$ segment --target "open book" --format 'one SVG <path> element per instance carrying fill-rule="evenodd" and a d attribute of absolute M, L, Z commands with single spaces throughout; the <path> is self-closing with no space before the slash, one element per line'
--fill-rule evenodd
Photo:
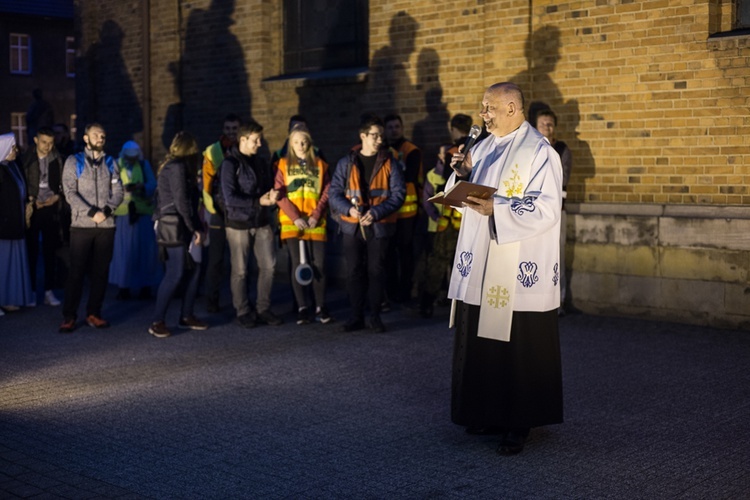
<path fill-rule="evenodd" d="M 458 181 L 447 191 L 438 193 L 428 199 L 429 202 L 436 203 L 458 207 L 462 207 L 463 202 L 471 203 L 467 198 L 469 195 L 483 199 L 487 199 L 495 193 L 497 189 L 493 187 L 477 184 L 465 181 Z"/>

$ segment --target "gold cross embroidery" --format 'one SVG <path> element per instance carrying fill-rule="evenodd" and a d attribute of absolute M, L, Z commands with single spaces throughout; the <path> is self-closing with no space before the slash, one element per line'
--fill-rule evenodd
<path fill-rule="evenodd" d="M 510 298 L 508 290 L 504 287 L 497 285 L 489 288 L 486 296 L 488 305 L 495 308 L 503 307 L 507 306 L 508 302 Z"/>

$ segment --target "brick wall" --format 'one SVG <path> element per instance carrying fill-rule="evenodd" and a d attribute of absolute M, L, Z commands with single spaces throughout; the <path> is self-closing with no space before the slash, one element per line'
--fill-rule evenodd
<path fill-rule="evenodd" d="M 575 204 L 606 204 L 616 212 L 638 205 L 701 207 L 750 207 L 750 149 L 746 138 L 750 135 L 750 35 L 718 36 L 732 30 L 734 2 L 725 0 L 619 0 L 557 1 L 479 0 L 460 3 L 439 0 L 369 1 L 369 69 L 293 78 L 283 76 L 283 21 L 281 0 L 214 1 L 208 0 L 149 0 L 145 2 L 97 2 L 78 0 L 82 56 L 98 62 L 78 84 L 81 117 L 106 117 L 112 146 L 128 137 L 149 136 L 152 157 L 160 159 L 173 132 L 183 127 L 194 133 L 203 146 L 217 139 L 223 116 L 230 111 L 261 121 L 271 151 L 284 142 L 289 115 L 306 114 L 315 140 L 333 163 L 357 142 L 356 127 L 361 112 L 401 112 L 407 133 L 422 145 L 429 168 L 439 144 L 447 140 L 447 119 L 458 112 L 477 116 L 484 88 L 496 81 L 513 80 L 523 87 L 528 101 L 544 101 L 559 114 L 558 137 L 568 143 L 575 158 L 568 199 Z M 144 63 L 142 7 L 150 12 L 149 60 Z M 149 123 L 138 122 L 145 82 L 150 92 Z M 116 23 L 123 35 L 102 38 L 102 27 Z M 593 271 L 606 276 L 628 271 L 605 267 Z M 712 215 L 696 210 L 692 217 L 711 219 Z M 143 67 L 149 68 L 149 82 L 143 81 Z M 744 277 L 733 277 L 733 284 L 742 286 Z"/>

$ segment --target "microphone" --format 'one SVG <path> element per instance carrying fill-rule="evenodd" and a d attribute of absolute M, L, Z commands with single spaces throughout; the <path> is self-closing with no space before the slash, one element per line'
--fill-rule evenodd
<path fill-rule="evenodd" d="M 473 125 L 470 130 L 467 138 L 461 151 L 462 154 L 467 154 L 470 149 L 475 143 L 477 139 L 481 133 L 481 128 L 477 125 Z"/>

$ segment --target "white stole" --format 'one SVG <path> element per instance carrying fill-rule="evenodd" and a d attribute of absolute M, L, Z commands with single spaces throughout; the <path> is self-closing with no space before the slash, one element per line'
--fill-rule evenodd
<path fill-rule="evenodd" d="M 518 268 L 520 242 L 513 242 L 501 245 L 490 235 L 490 218 L 470 209 L 464 209 L 449 290 L 449 298 L 453 299 L 450 327 L 454 326 L 455 308 L 455 299 L 466 303 L 480 306 L 478 336 L 509 342 Z M 510 198 L 522 198 L 530 178 L 531 165 L 539 141 L 529 140 L 530 125 L 525 121 L 508 141 L 504 138 L 488 137 L 471 152 L 474 163 L 471 176 L 471 182 L 497 187 L 499 196 Z"/>

